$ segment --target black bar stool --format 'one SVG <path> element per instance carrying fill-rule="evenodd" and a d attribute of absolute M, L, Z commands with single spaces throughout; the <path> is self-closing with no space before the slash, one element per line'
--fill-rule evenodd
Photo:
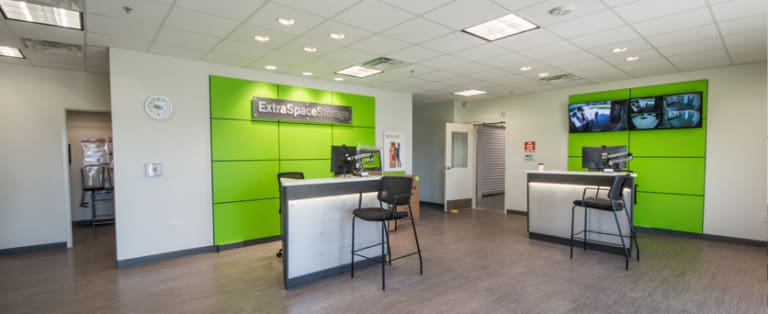
<path fill-rule="evenodd" d="M 628 248 L 625 238 L 629 238 L 630 241 L 634 241 L 637 261 L 639 261 L 639 246 L 637 240 L 637 234 L 634 228 L 626 206 L 623 200 L 623 190 L 629 176 L 629 174 L 625 175 L 616 175 L 610 188 L 607 194 L 608 199 L 599 197 L 600 187 L 585 187 L 582 195 L 582 199 L 574 200 L 571 215 L 570 259 L 573 259 L 573 245 L 575 236 L 579 234 L 583 234 L 583 250 L 587 251 L 587 234 L 592 233 L 615 236 L 620 238 L 625 258 L 625 269 L 628 270 L 629 261 L 631 254 L 631 247 Z M 618 232 L 617 234 L 601 232 L 587 229 L 587 218 L 589 209 L 593 209 L 612 212 Z M 584 228 L 581 232 L 574 233 L 574 217 L 576 206 L 585 208 L 584 213 Z M 619 211 L 624 211 L 630 230 L 630 236 L 623 235 L 617 213 Z M 595 190 L 595 197 L 586 197 L 587 190 Z"/>
<path fill-rule="evenodd" d="M 392 261 L 413 255 L 418 254 L 420 270 L 420 275 L 423 275 L 423 265 L 421 252 L 410 203 L 413 178 L 409 177 L 385 176 L 381 178 L 380 186 L 377 196 L 380 207 L 364 208 L 361 207 L 362 199 L 361 193 L 358 208 L 353 211 L 352 228 L 351 271 L 351 277 L 354 277 L 354 272 L 355 256 L 359 256 L 376 262 L 381 264 L 382 273 L 382 290 L 385 290 L 385 264 L 387 264 L 387 256 L 390 266 Z M 410 218 L 416 245 L 417 251 L 393 259 L 389 242 L 389 231 L 387 227 L 387 222 L 400 220 L 400 219 Z M 355 223 L 358 218 L 366 221 L 377 222 L 381 223 L 381 242 L 363 248 L 355 249 Z M 376 246 L 381 246 L 381 255 L 378 259 L 363 255 L 357 252 Z M 400 212 L 396 210 L 399 205 L 408 205 L 408 212 Z M 387 204 L 386 208 L 382 204 Z M 385 253 L 385 243 L 387 248 Z"/>

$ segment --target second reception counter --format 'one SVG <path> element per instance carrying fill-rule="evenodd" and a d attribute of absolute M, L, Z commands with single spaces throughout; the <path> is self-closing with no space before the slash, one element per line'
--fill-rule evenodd
<path fill-rule="evenodd" d="M 599 196 L 604 197 L 611 185 L 615 176 L 627 174 L 620 172 L 613 173 L 597 172 L 543 171 L 527 171 L 527 202 L 529 238 L 567 244 L 570 238 L 571 218 L 571 210 L 574 200 L 581 199 L 585 187 L 600 187 L 602 192 Z M 588 218 L 588 229 L 610 233 L 617 233 L 616 223 L 612 213 L 596 210 L 590 210 Z M 596 234 L 590 234 L 587 241 L 589 246 L 596 249 L 623 255 L 619 237 Z M 634 182 L 637 175 L 633 173 L 626 183 L 623 193 L 624 201 L 631 217 L 633 217 L 634 206 Z M 578 207 L 576 211 L 575 224 L 575 231 L 580 231 L 583 227 L 583 208 Z M 620 213 L 621 217 L 620 222 L 622 233 L 629 236 L 629 229 L 624 214 Z"/>

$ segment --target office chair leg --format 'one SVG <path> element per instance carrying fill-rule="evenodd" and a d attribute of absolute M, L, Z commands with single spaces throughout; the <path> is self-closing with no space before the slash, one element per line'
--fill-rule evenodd
<path fill-rule="evenodd" d="M 409 209 L 409 215 L 414 235 L 418 253 L 420 266 L 420 275 L 423 275 L 423 262 L 421 253 L 420 246 L 416 230 L 415 220 L 413 219 L 412 209 L 409 203 L 408 207 Z"/>
<path fill-rule="evenodd" d="M 622 245 L 623 251 L 625 258 L 625 270 L 628 270 L 629 256 L 627 251 L 627 247 L 624 240 L 624 236 L 623 236 L 619 222 L 618 217 L 615 210 L 612 211 L 614 216 L 618 231 L 618 234 Z"/>
<path fill-rule="evenodd" d="M 385 231 L 387 247 L 388 264 L 391 265 L 392 257 L 392 253 L 391 249 L 389 233 L 388 226 L 385 221 L 383 223 L 385 227 Z"/>
<path fill-rule="evenodd" d="M 382 229 L 381 236 L 381 260 L 382 282 L 382 290 L 385 290 L 385 267 L 386 261 L 384 245 L 385 237 L 385 233 L 386 225 L 384 221 L 382 221 L 381 225 Z"/>
<path fill-rule="evenodd" d="M 351 261 L 350 266 L 351 264 L 351 268 L 350 275 L 351 273 L 351 278 L 354 278 L 354 271 L 355 251 L 355 222 L 356 218 L 357 217 L 353 216 L 352 221 L 352 234 L 351 255 Z"/>
<path fill-rule="evenodd" d="M 572 208 L 571 217 L 571 224 L 570 247 L 570 257 L 572 260 L 573 256 L 573 252 L 574 232 L 574 214 L 576 205 L 575 207 L 575 204 Z"/>
<path fill-rule="evenodd" d="M 630 218 L 628 211 L 625 206 L 624 210 L 630 229 L 630 234 L 635 245 L 636 251 L 636 258 L 638 262 L 640 258 L 640 254 L 639 245 L 637 239 L 637 234 L 635 229 Z"/>

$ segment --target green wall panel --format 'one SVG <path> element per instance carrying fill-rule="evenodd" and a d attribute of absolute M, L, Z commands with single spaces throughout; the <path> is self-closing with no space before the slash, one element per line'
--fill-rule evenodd
<path fill-rule="evenodd" d="M 639 157 L 631 160 L 630 169 L 634 172 L 639 174 L 635 182 L 638 184 L 638 191 L 677 194 L 704 195 L 704 184 L 705 162 L 705 158 L 647 158 Z"/>
<path fill-rule="evenodd" d="M 568 157 L 568 171 L 588 171 L 588 169 L 586 169 L 582 168 L 582 158 L 579 156 L 575 157 Z"/>
<path fill-rule="evenodd" d="M 214 244 L 219 245 L 240 242 L 252 239 L 270 237 L 280 235 L 281 231 L 281 225 L 279 210 L 279 199 L 272 199 L 220 204 L 214 205 Z"/>
<path fill-rule="evenodd" d="M 604 91 L 584 94 L 580 94 L 574 95 L 569 96 L 569 104 L 579 103 L 600 101 L 615 100 L 619 100 L 628 99 L 630 96 L 630 89 L 619 89 L 621 90 Z"/>
<path fill-rule="evenodd" d="M 229 202 L 270 198 L 274 198 L 278 197 L 278 188 L 276 176 L 278 172 L 279 165 L 278 161 L 248 161 L 244 162 L 213 162 L 212 168 L 213 184 L 213 203 Z"/>
<path fill-rule="evenodd" d="M 375 127 L 375 97 L 335 92 L 337 93 L 333 93 L 333 104 L 335 105 L 352 106 L 352 125 L 362 127 Z"/>
<path fill-rule="evenodd" d="M 604 145 L 609 146 L 628 145 L 628 131 L 616 131 L 614 132 L 577 133 L 572 133 L 569 135 L 568 150 L 568 156 L 570 157 L 581 156 L 583 146 L 599 146 Z"/>
<path fill-rule="evenodd" d="M 359 145 L 371 146 L 375 146 L 375 128 L 346 127 L 337 125 L 333 127 L 333 145 L 344 145 L 356 147 Z"/>
<path fill-rule="evenodd" d="M 280 160 L 291 159 L 330 159 L 330 149 L 332 141 L 332 131 L 331 126 L 326 125 L 289 123 L 280 123 L 279 133 L 280 141 Z"/>
<path fill-rule="evenodd" d="M 703 196 L 690 196 L 637 192 L 637 204 L 635 207 L 634 220 L 634 224 L 638 226 L 695 233 L 702 233 L 703 223 Z"/>
<path fill-rule="evenodd" d="M 280 162 L 280 172 L 284 172 L 299 171 L 303 172 L 306 179 L 319 178 L 330 178 L 334 177 L 334 174 L 330 172 L 330 159 L 324 160 L 284 160 Z M 327 150 L 328 159 L 330 157 L 330 146 Z"/>
<path fill-rule="evenodd" d="M 631 90 L 631 97 L 661 96 L 662 95 L 674 94 L 699 91 L 702 92 L 702 115 L 705 119 L 707 115 L 708 81 L 706 80 L 699 80 L 695 81 L 692 81 L 668 84 L 657 85 L 641 87 L 633 87 Z"/>
<path fill-rule="evenodd" d="M 278 85 L 278 94 L 276 98 L 286 100 L 327 104 L 332 104 L 332 92 L 324 90 L 320 90 L 308 88 L 298 87 L 283 85 Z"/>
<path fill-rule="evenodd" d="M 660 156 L 677 157 L 704 157 L 706 153 L 706 137 L 704 128 L 693 128 L 689 129 L 682 129 L 666 130 L 662 129 L 656 130 L 644 130 L 630 131 L 631 147 L 631 151 L 634 156 L 643 156 L 656 157 Z M 702 122 L 706 123 L 706 119 Z"/>
<path fill-rule="evenodd" d="M 238 120 L 227 120 L 211 119 L 212 160 L 216 161 L 229 160 L 276 160 L 278 157 L 278 126 L 277 122 L 269 122 Z"/>
<path fill-rule="evenodd" d="M 210 76 L 210 94 L 211 118 L 218 118 L 241 119 L 251 119 L 251 103 L 253 97 L 277 98 L 278 87 L 274 84 L 245 80 L 216 76 Z"/>

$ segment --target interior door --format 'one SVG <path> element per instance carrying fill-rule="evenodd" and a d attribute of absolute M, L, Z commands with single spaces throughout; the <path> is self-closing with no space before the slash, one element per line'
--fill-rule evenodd
<path fill-rule="evenodd" d="M 470 124 L 446 123 L 446 159 L 444 191 L 445 198 L 444 212 L 450 209 L 469 208 L 474 206 L 475 185 L 474 178 L 474 126 Z"/>

